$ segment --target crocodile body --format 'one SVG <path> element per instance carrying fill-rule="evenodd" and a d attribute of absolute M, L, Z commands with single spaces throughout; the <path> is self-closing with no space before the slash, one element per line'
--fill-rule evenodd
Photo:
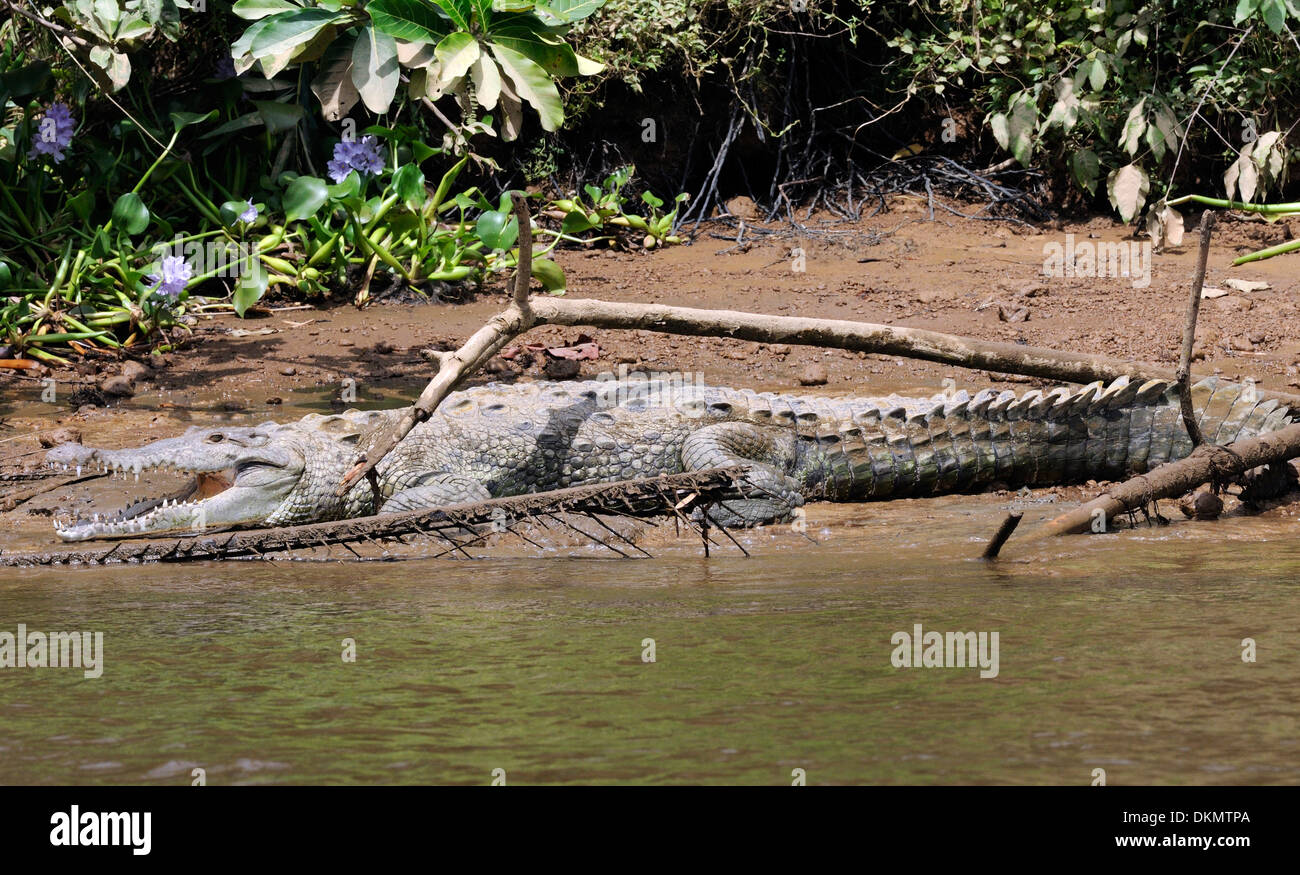
<path fill-rule="evenodd" d="M 1126 477 L 1188 454 L 1191 449 L 1173 386 L 1164 380 L 1138 383 L 1122 378 L 1110 384 L 1016 394 L 989 390 L 912 399 L 898 396 L 838 399 L 666 383 L 580 382 L 489 385 L 451 394 L 430 419 L 416 426 L 379 466 L 379 507 L 370 484 L 362 482 L 341 498 L 333 491 L 362 450 L 395 420 L 400 411 L 356 411 L 246 428 L 201 428 L 135 449 L 101 450 L 66 444 L 49 452 L 50 463 L 126 471 L 163 467 L 197 475 L 195 485 L 174 497 L 136 503 L 110 519 L 77 520 L 57 527 L 64 540 L 117 537 L 208 526 L 286 525 L 359 516 L 736 464 L 748 464 L 750 489 L 740 498 L 712 511 L 714 522 L 735 527 L 785 519 L 807 500 L 856 501 L 980 490 L 995 483 L 1036 486 Z M 1273 401 L 1259 401 L 1252 388 L 1211 379 L 1193 387 L 1194 404 L 1205 440 L 1222 444 L 1280 428 L 1294 420 L 1294 411 Z"/>

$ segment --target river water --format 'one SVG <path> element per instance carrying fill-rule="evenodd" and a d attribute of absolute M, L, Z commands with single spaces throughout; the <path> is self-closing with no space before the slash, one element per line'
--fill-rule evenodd
<path fill-rule="evenodd" d="M 0 629 L 103 632 L 102 676 L 90 679 L 74 668 L 11 668 L 0 672 L 0 782 L 188 784 L 199 767 L 209 783 L 491 783 L 556 783 L 789 784 L 800 774 L 816 783 L 1092 783 L 1102 768 L 1107 784 L 1292 783 L 1300 780 L 1300 635 L 1300 523 L 1291 518 L 1231 519 L 1032 544 L 1013 537 L 997 564 L 973 560 L 1006 508 L 990 495 L 813 508 L 806 534 L 775 527 L 743 534 L 751 559 L 721 547 L 705 559 L 697 542 L 663 527 L 645 537 L 653 559 L 619 560 L 593 546 L 537 549 L 505 545 L 479 560 L 225 562 L 195 565 L 0 570 Z M 998 633 L 998 676 L 982 678 L 978 668 L 895 668 L 891 638 L 922 629 Z M 1061 509 L 1031 506 L 1021 530 Z M 1243 661 L 1243 639 L 1254 640 L 1254 661 Z"/>

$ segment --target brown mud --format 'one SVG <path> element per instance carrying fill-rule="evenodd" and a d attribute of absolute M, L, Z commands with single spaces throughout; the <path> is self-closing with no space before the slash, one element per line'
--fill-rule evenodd
<path fill-rule="evenodd" d="M 1110 242 L 1142 246 L 1129 229 L 1105 217 L 1038 230 L 935 213 L 932 221 L 925 201 L 903 197 L 892 201 L 888 212 L 856 224 L 813 215 L 804 233 L 784 224 L 747 224 L 738 246 L 734 224 L 702 223 L 692 243 L 655 252 L 563 249 L 553 255 L 567 273 L 570 296 L 876 322 L 1175 365 L 1185 304 L 1195 266 L 1196 234 L 1189 232 L 1182 248 L 1150 256 L 1150 284 L 1135 288 L 1135 277 L 1064 277 L 1044 275 L 1047 246 Z M 74 407 L 123 366 L 111 358 L 88 360 L 55 372 L 56 401 L 42 403 L 40 378 L 0 372 L 0 473 L 30 469 L 41 461 L 39 438 L 61 428 L 75 429 L 88 444 L 135 445 L 205 422 L 249 423 L 353 406 L 397 406 L 413 399 L 433 372 L 418 350 L 455 347 L 508 303 L 508 281 L 500 276 L 463 303 L 379 303 L 360 311 L 347 304 L 297 309 L 272 308 L 257 318 L 201 317 L 180 349 L 136 377 L 134 396 Z M 700 373 L 706 382 L 768 390 L 834 394 L 935 393 L 947 378 L 966 389 L 994 386 L 1024 391 L 1044 382 L 886 356 L 711 338 L 676 337 L 641 331 L 589 331 L 543 326 L 522 338 L 525 344 L 561 348 L 592 340 L 600 346 L 597 358 L 563 362 L 537 349 L 491 363 L 482 381 L 594 375 L 616 370 Z M 1300 339 L 1295 333 L 1300 276 L 1294 254 L 1232 269 L 1234 256 L 1294 237 L 1288 226 L 1228 218 L 1219 222 L 1211 251 L 1206 286 L 1225 289 L 1227 278 L 1265 281 L 1270 288 L 1208 299 L 1201 310 L 1194 370 L 1288 392 L 1300 387 Z M 71 487 L 31 501 L 4 522 L 26 544 L 50 543 L 48 510 L 85 487 Z M 1094 487 L 1044 491 L 1068 502 L 1096 493 Z"/>

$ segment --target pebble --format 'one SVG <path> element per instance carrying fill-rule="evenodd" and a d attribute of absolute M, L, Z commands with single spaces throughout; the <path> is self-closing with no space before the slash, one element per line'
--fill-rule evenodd
<path fill-rule="evenodd" d="M 112 375 L 102 380 L 99 385 L 100 390 L 106 395 L 118 397 L 129 397 L 133 395 L 135 391 L 132 381 L 126 377 L 121 375 Z"/>
<path fill-rule="evenodd" d="M 66 443 L 81 443 L 82 437 L 81 433 L 77 428 L 63 427 L 39 435 L 38 440 L 42 448 L 49 448 Z"/>
<path fill-rule="evenodd" d="M 799 376 L 798 379 L 799 384 L 805 386 L 812 386 L 825 385 L 828 381 L 828 376 L 825 368 L 818 364 L 813 363 L 806 366 Z"/>

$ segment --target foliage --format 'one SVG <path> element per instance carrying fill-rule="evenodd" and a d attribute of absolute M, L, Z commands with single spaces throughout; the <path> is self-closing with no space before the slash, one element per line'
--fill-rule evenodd
<path fill-rule="evenodd" d="M 998 144 L 1024 166 L 1041 161 L 1066 163 L 1078 187 L 1094 195 L 1103 181 L 1110 204 L 1126 222 L 1136 219 L 1152 194 L 1168 186 L 1152 178 L 1173 174 L 1186 147 L 1221 140 L 1238 143 L 1224 183 L 1228 196 L 1250 201 L 1282 182 L 1288 158 L 1281 131 L 1293 121 L 1276 116 L 1280 107 L 1293 106 L 1300 66 L 1283 28 L 1300 17 L 1295 0 L 1240 0 L 1234 10 L 1219 2 L 1141 2 L 1137 0 L 1011 0 L 977 3 L 966 0 L 944 0 L 924 7 L 933 17 L 924 34 L 905 29 L 888 43 L 903 54 L 909 94 L 946 95 L 956 88 L 970 93 L 976 105 L 988 107 L 987 123 Z M 1211 134 L 1194 115 L 1222 129 Z"/>

